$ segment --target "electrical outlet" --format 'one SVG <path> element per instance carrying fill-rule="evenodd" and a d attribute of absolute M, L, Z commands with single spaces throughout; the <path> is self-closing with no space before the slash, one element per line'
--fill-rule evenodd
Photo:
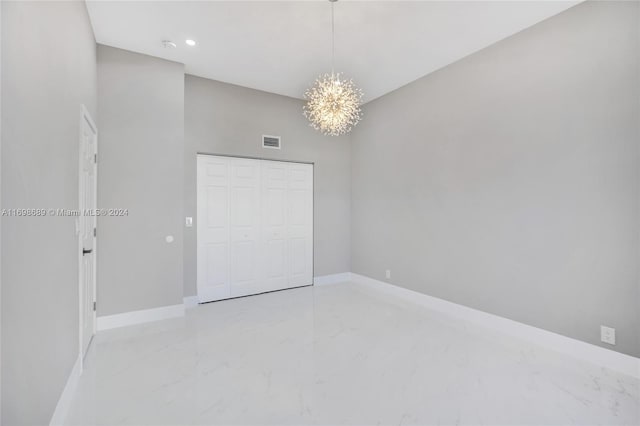
<path fill-rule="evenodd" d="M 185 219 L 185 223 L 186 227 L 192 227 L 193 225 L 193 218 L 191 217 L 186 217 Z"/>
<path fill-rule="evenodd" d="M 390 279 L 391 277 L 391 270 L 386 270 L 385 275 L 387 279 Z"/>
<path fill-rule="evenodd" d="M 613 328 L 605 326 L 601 326 L 601 341 L 608 344 L 615 345 L 615 328 Z"/>

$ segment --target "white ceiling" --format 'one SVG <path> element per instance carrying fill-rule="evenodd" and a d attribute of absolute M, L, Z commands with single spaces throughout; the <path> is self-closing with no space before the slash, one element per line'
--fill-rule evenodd
<path fill-rule="evenodd" d="M 185 63 L 186 73 L 298 98 L 319 74 L 330 71 L 330 4 L 327 0 L 304 1 L 237 1 L 88 1 L 87 6 L 98 43 Z M 336 71 L 346 72 L 364 91 L 366 101 L 376 98 L 575 5 L 577 1 L 355 1 L 342 0 L 335 4 L 336 38 Z M 178 44 L 176 49 L 164 49 L 160 43 L 166 38 Z M 184 39 L 195 39 L 199 43 L 194 49 L 185 45 Z"/>

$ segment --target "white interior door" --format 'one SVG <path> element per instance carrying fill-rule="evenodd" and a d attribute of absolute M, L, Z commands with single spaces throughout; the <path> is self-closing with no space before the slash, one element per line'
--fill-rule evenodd
<path fill-rule="evenodd" d="M 79 286 L 80 302 L 80 350 L 84 357 L 95 332 L 96 314 L 95 310 L 96 294 L 96 245 L 97 225 L 95 212 L 97 205 L 97 130 L 88 112 L 83 108 L 81 116 L 80 145 L 79 206 L 80 212 L 78 224 L 79 232 L 80 268 L 79 272 L 80 282 Z"/>
<path fill-rule="evenodd" d="M 200 302 L 205 302 L 313 284 L 313 165 L 272 161 L 200 155 L 198 160 L 198 295 Z"/>
<path fill-rule="evenodd" d="M 229 198 L 230 164 L 229 158 L 209 156 L 197 156 L 197 177 L 198 183 L 197 206 L 197 286 L 199 301 L 204 302 L 223 299 L 230 297 L 229 264 Z"/>

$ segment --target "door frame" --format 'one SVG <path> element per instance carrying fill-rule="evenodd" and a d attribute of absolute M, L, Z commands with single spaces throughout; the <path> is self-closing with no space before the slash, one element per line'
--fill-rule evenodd
<path fill-rule="evenodd" d="M 80 371 L 83 372 L 84 356 L 83 350 L 85 345 L 83 333 L 84 328 L 83 307 L 83 276 L 82 272 L 83 268 L 83 243 L 80 225 L 80 216 L 76 218 L 76 227 L 78 259 L 78 290 L 79 302 L 78 306 L 79 310 L 79 349 Z M 86 106 L 82 103 L 80 114 L 78 162 L 79 167 L 78 172 L 78 193 L 79 197 L 78 201 L 79 215 L 85 214 L 81 210 L 80 201 L 81 193 L 83 188 L 82 183 L 83 161 L 82 157 L 83 147 L 83 122 L 88 123 L 93 132 L 96 160 L 98 151 L 98 130 Z M 97 256 L 97 231 L 94 236 L 93 259 L 93 286 L 94 302 L 97 302 L 97 276 L 96 272 Z M 94 204 L 97 208 L 97 191 L 98 167 L 97 160 L 95 164 L 94 197 Z M 93 314 L 93 335 L 96 335 L 97 311 L 91 307 Z M 97 228 L 97 217 L 96 219 L 96 230 Z"/>
<path fill-rule="evenodd" d="M 195 211 L 196 245 L 196 297 L 198 296 L 197 291 L 197 272 L 198 242 L 198 234 L 197 229 L 199 222 L 197 207 L 198 189 L 197 171 L 198 167 L 198 156 L 212 156 L 245 159 L 270 161 L 279 162 L 303 164 L 307 164 L 312 166 L 312 218 L 312 254 L 312 264 L 311 266 L 312 284 L 302 287 L 315 286 L 315 202 L 315 185 L 316 181 L 315 170 L 315 162 L 311 161 L 302 161 L 263 157 L 238 155 L 197 151 L 195 156 L 196 180 L 196 207 Z M 206 303 L 214 303 L 212 302 L 203 302 Z M 283 291 L 281 290 L 273 290 L 276 291 Z"/>

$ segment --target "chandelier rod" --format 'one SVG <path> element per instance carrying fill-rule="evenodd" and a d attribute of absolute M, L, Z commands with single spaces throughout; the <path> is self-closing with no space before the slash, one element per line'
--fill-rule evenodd
<path fill-rule="evenodd" d="M 332 76 L 334 75 L 335 53 L 335 34 L 334 13 L 334 4 L 336 0 L 330 0 L 331 4 L 331 20 L 332 24 L 331 28 L 332 32 L 332 62 L 331 66 L 332 72 Z"/>

